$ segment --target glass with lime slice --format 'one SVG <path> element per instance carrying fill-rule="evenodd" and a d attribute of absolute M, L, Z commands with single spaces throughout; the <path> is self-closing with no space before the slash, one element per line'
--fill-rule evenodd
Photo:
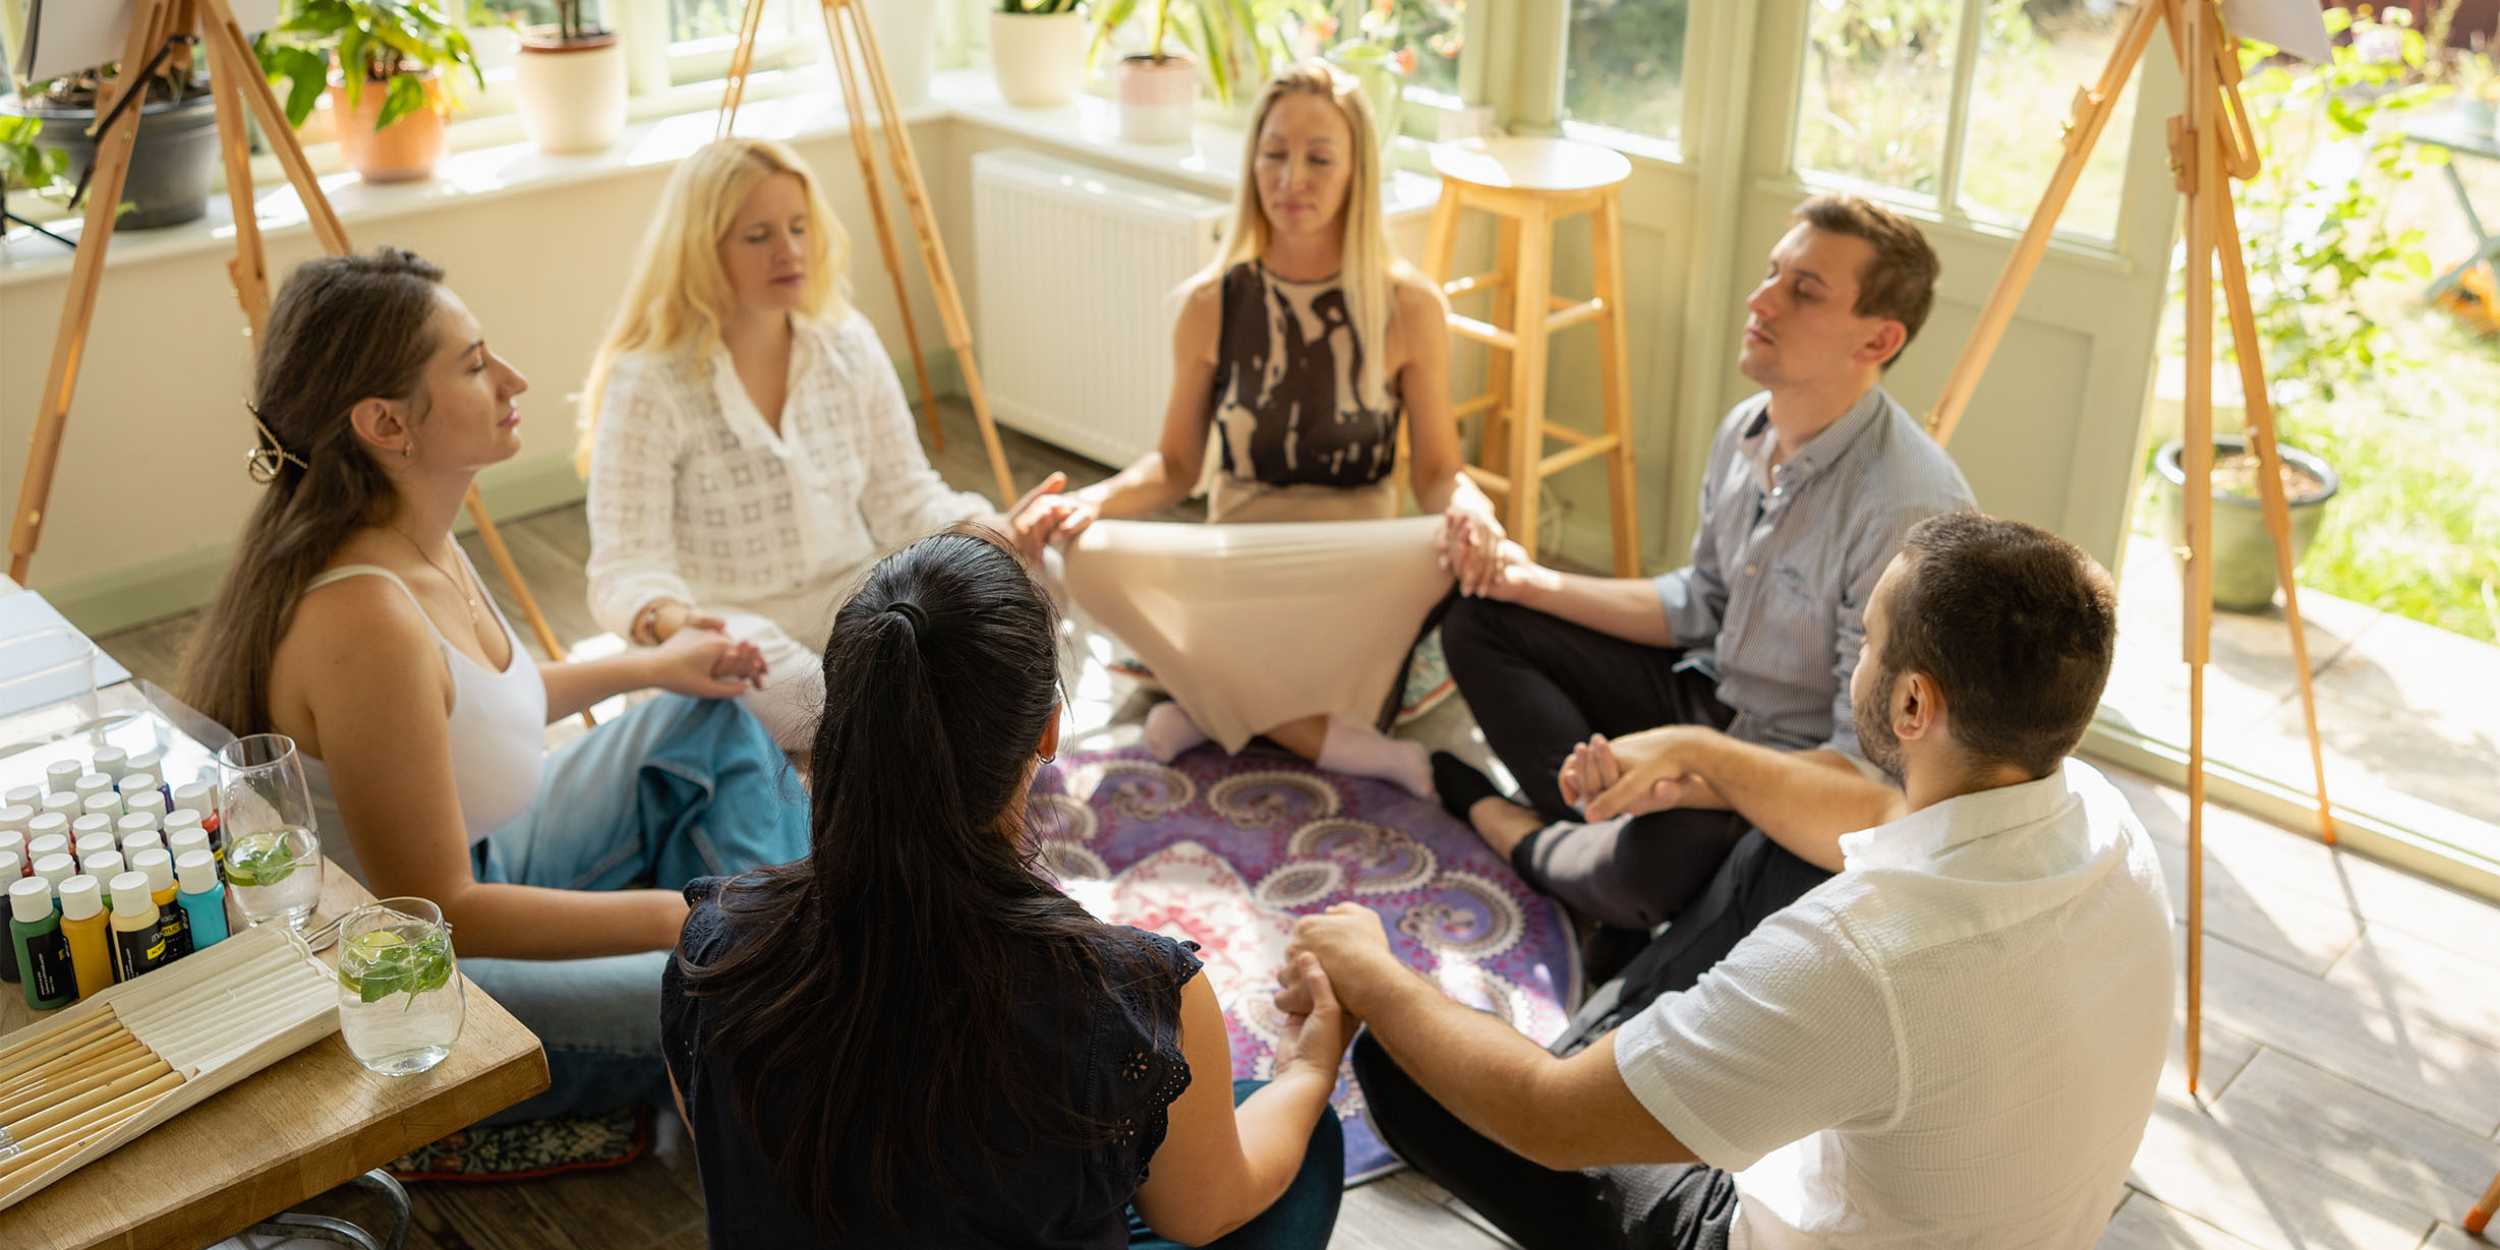
<path fill-rule="evenodd" d="M 228 840 L 224 869 L 230 893 L 247 926 L 275 921 L 299 929 L 318 903 L 322 887 L 323 864 L 314 835 L 299 826 L 247 832 Z"/>
<path fill-rule="evenodd" d="M 428 1070 L 446 1058 L 464 1023 L 465 1001 L 447 923 L 434 903 L 421 898 L 404 897 L 381 900 L 352 912 L 342 924 L 337 968 L 342 1035 L 353 1056 L 370 1071 L 389 1076 L 407 1076 Z"/>

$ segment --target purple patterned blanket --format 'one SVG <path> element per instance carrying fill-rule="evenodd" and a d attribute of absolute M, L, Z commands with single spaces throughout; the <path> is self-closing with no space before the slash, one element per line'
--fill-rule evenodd
<path fill-rule="evenodd" d="M 1576 948 L 1560 910 L 1527 888 L 1478 838 L 1428 799 L 1416 799 L 1388 783 L 1324 773 L 1299 760 L 1254 747 L 1235 758 L 1205 746 L 1165 767 L 1140 750 L 1068 755 L 1037 779 L 1032 819 L 1047 869 L 1095 915 L 1195 942 L 1227 1015 L 1236 1078 L 1268 1076 L 1280 1018 L 1269 1000 L 1294 918 L 1350 899 L 1381 911 L 1399 957 L 1459 999 L 1502 1016 L 1540 1044 L 1558 1035 L 1580 990 Z M 1348 1182 L 1382 1175 L 1398 1164 L 1370 1126 L 1349 1068 L 1333 1099 L 1346 1129 Z"/>

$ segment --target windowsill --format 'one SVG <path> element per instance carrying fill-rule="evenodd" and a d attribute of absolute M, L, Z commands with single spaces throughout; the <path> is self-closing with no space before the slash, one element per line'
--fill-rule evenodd
<path fill-rule="evenodd" d="M 482 116 L 453 125 L 450 150 L 426 182 L 368 184 L 343 167 L 334 143 L 306 149 L 320 186 L 352 237 L 360 225 L 443 209 L 449 205 L 602 179 L 677 161 L 711 140 L 721 84 L 689 83 L 638 101 L 620 140 L 599 154 L 543 155 L 527 142 L 516 114 Z M 961 120 L 1085 154 L 1099 163 L 1230 195 L 1238 178 L 1243 131 L 1216 121 L 1201 121 L 1187 144 L 1149 145 L 1120 141 L 1114 102 L 1086 94 L 1058 109 L 1018 109 L 1002 101 L 986 69 L 943 71 L 932 78 L 926 101 L 901 110 L 906 122 Z M 849 132 L 829 68 L 754 75 L 738 122 L 740 134 L 800 142 Z M 158 230 L 116 232 L 107 268 L 231 248 L 235 232 L 229 202 L 221 191 L 211 196 L 206 218 Z M 73 252 L 23 227 L 0 236 L 0 287 L 55 277 L 71 268 Z M 309 229 L 305 208 L 270 155 L 253 160 L 258 224 L 265 236 Z M 1402 166 L 1391 173 L 1387 209 L 1391 219 L 1428 210 L 1439 194 L 1437 180 Z M 1401 138 L 1398 165 L 1420 158 L 1425 144 Z M 74 239 L 82 223 L 74 217 L 49 224 L 54 231 Z"/>

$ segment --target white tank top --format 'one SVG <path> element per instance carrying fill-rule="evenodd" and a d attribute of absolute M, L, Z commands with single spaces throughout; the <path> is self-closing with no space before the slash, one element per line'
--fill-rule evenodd
<path fill-rule="evenodd" d="M 533 802 L 543 769 L 546 693 L 542 678 L 499 608 L 493 608 L 511 657 L 500 673 L 477 661 L 445 639 L 401 578 L 381 566 L 355 564 L 336 567 L 312 579 L 305 592 L 358 576 L 379 576 L 399 587 L 435 632 L 454 685 L 448 732 L 453 774 L 462 819 L 471 845 L 521 815 Z M 305 767 L 323 853 L 364 883 L 362 866 L 335 803 L 325 763 L 306 757 Z"/>

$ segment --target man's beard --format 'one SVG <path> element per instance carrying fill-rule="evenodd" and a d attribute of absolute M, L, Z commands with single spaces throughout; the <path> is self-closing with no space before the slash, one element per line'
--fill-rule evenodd
<path fill-rule="evenodd" d="M 1888 713 L 1894 688 L 1899 678 L 1898 671 L 1880 667 L 1877 674 L 1878 696 L 1872 701 L 1853 701 L 1851 713 L 1861 749 L 1870 763 L 1874 764 L 1897 784 L 1905 783 L 1900 740 L 1890 727 Z"/>

